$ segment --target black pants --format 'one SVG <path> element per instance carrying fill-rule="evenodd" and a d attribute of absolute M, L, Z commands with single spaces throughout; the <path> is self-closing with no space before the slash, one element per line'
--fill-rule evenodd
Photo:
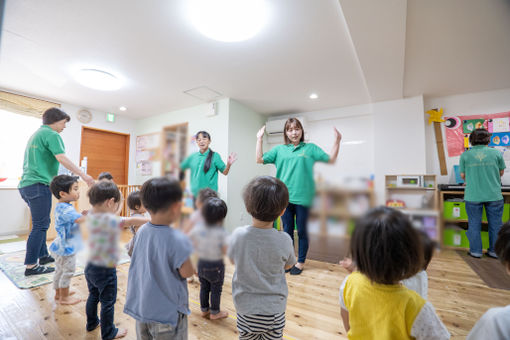
<path fill-rule="evenodd" d="M 101 335 L 102 339 L 113 339 L 117 334 L 118 330 L 114 324 L 114 306 L 116 301 L 117 289 L 117 281 L 116 268 L 109 268 L 97 266 L 89 263 L 85 269 L 85 276 L 89 291 L 89 296 L 86 303 L 86 309 L 87 321 L 86 330 L 90 331 L 96 328 L 100 322 L 101 328 Z M 97 308 L 99 301 L 101 304 L 100 319 L 98 319 L 97 312 Z"/>
<path fill-rule="evenodd" d="M 199 260 L 198 265 L 198 273 L 200 284 L 200 303 L 202 312 L 206 312 L 210 310 L 211 314 L 217 314 L 220 310 L 220 303 L 222 288 L 224 282 L 225 268 L 224 264 L 222 260 L 216 261 L 211 261 Z M 210 298 L 210 305 L 209 302 L 209 296 Z"/>

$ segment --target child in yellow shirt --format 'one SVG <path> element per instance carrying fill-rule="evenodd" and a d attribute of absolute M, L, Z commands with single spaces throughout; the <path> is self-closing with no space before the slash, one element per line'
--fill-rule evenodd
<path fill-rule="evenodd" d="M 434 339 L 441 340 L 450 338 L 450 334 L 436 314 L 432 305 L 424 300 L 419 294 L 403 286 L 400 282 L 415 275 L 422 270 L 424 261 L 422 245 L 418 234 L 411 224 L 409 218 L 399 211 L 390 208 L 382 207 L 371 211 L 357 223 L 351 239 L 350 252 L 358 270 L 345 277 L 340 289 L 340 302 L 342 319 L 349 339 Z"/>

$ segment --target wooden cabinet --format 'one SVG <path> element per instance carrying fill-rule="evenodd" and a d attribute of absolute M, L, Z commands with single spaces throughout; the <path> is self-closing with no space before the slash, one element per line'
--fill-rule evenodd
<path fill-rule="evenodd" d="M 386 175 L 385 178 L 386 205 L 400 210 L 409 216 L 414 226 L 419 229 L 424 230 L 430 237 L 438 242 L 441 242 L 440 219 L 438 204 L 436 175 L 421 175 Z"/>

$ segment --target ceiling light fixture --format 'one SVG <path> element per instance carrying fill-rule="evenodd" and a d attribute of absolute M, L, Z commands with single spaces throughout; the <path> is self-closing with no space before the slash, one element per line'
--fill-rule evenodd
<path fill-rule="evenodd" d="M 268 20 L 269 12 L 267 5 L 266 0 L 189 0 L 188 14 L 190 21 L 200 33 L 214 40 L 225 42 L 237 42 L 246 40 L 251 38 L 261 31 Z"/>
<path fill-rule="evenodd" d="M 93 89 L 105 91 L 111 91 L 119 89 L 122 85 L 122 81 L 112 74 L 107 72 L 96 69 L 80 69 L 75 75 L 76 81 L 82 85 Z"/>
<path fill-rule="evenodd" d="M 125 111 L 128 109 L 126 107 L 122 106 L 118 109 L 121 111 Z"/>
<path fill-rule="evenodd" d="M 315 93 L 311 93 L 313 94 L 310 94 L 309 98 L 312 99 L 317 99 L 318 97 L 319 96 Z"/>

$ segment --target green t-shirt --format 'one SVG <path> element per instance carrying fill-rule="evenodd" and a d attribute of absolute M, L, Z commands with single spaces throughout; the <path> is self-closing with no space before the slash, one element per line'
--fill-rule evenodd
<path fill-rule="evenodd" d="M 289 192 L 289 199 L 290 203 L 306 206 L 311 206 L 315 195 L 315 182 L 313 176 L 313 167 L 315 162 L 329 162 L 330 158 L 321 148 L 314 144 L 301 142 L 299 145 L 295 146 L 293 144 L 279 145 L 273 148 L 269 151 L 263 154 L 263 158 L 264 164 L 272 163 L 275 164 L 277 172 L 276 177 L 285 183 Z"/>
<path fill-rule="evenodd" d="M 501 152 L 497 150 L 484 145 L 477 145 L 466 151 L 460 156 L 460 172 L 465 174 L 465 178 L 466 186 L 464 196 L 464 201 L 481 202 L 486 202 L 502 200 L 500 171 L 506 168 Z"/>
<path fill-rule="evenodd" d="M 59 163 L 55 156 L 56 155 L 65 153 L 64 144 L 60 135 L 47 125 L 42 125 L 30 138 L 27 144 L 24 156 L 23 173 L 21 180 L 18 187 L 20 188 L 39 183 L 49 185 L 54 176 L 58 175 Z"/>
<path fill-rule="evenodd" d="M 204 165 L 210 150 L 209 148 L 205 153 L 197 152 L 190 155 L 181 163 L 180 167 L 182 170 L 190 168 L 191 174 L 190 182 L 191 186 L 191 191 L 196 198 L 200 189 L 209 188 L 216 191 L 218 190 L 218 171 L 223 172 L 226 167 L 219 154 L 215 152 L 214 153 L 211 160 L 211 165 L 206 174 L 204 171 Z"/>

